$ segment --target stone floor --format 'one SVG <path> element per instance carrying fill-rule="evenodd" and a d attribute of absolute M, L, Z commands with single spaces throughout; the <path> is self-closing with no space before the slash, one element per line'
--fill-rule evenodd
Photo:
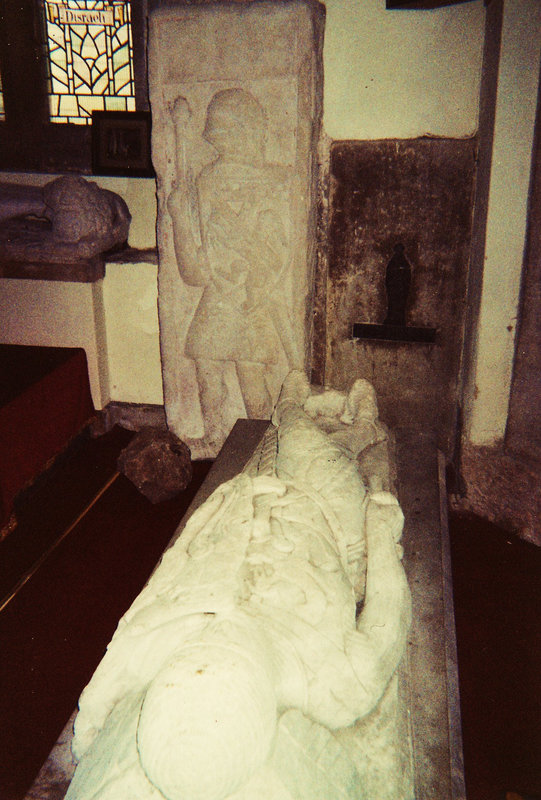
<path fill-rule="evenodd" d="M 457 513 L 468 512 L 488 520 L 526 540 L 541 547 L 541 463 L 531 458 L 520 456 L 500 445 L 493 447 L 466 445 L 463 449 L 461 461 L 462 492 L 450 497 L 452 507 Z"/>

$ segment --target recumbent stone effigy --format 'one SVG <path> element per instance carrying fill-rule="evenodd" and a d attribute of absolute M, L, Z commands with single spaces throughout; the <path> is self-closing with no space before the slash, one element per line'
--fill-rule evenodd
<path fill-rule="evenodd" d="M 304 800 L 323 799 L 409 800 L 413 799 L 409 743 L 397 696 L 397 671 L 404 652 L 410 619 L 410 595 L 401 561 L 402 511 L 387 487 L 387 464 L 373 457 L 375 448 L 385 447 L 386 432 L 378 420 L 373 390 L 366 381 L 356 381 L 349 394 L 312 389 L 302 372 L 293 372 L 286 379 L 267 434 L 242 473 L 220 486 L 192 516 L 182 534 L 166 552 L 151 579 L 121 621 L 104 658 L 81 697 L 72 750 L 79 762 L 67 800 L 140 798 L 178 800 Z"/>

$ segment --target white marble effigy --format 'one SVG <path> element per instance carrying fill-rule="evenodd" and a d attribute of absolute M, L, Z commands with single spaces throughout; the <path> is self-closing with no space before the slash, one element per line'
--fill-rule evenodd
<path fill-rule="evenodd" d="M 376 703 L 374 712 L 361 715 L 355 706 L 355 691 L 348 706 L 357 722 L 338 729 L 326 716 L 323 725 L 317 715 L 330 713 L 316 692 L 316 706 L 290 709 L 281 714 L 271 753 L 246 784 L 261 797 L 320 797 L 416 798 L 464 798 L 453 621 L 445 522 L 440 501 L 441 487 L 438 478 L 438 461 L 435 447 L 429 435 L 414 430 L 397 432 L 398 490 L 407 517 L 403 538 L 404 562 L 412 592 L 413 616 L 405 658 Z M 207 480 L 198 502 L 214 490 L 214 504 L 221 479 L 230 478 L 250 455 L 249 431 L 256 440 L 265 423 L 240 421 Z M 364 444 L 365 457 L 360 459 L 361 471 L 372 488 L 367 494 L 377 497 L 381 484 L 393 478 L 381 466 L 383 462 L 377 452 L 386 441 L 382 428 L 366 436 L 372 422 L 365 420 L 357 442 Z M 273 451 L 268 432 L 241 477 L 241 482 L 261 468 L 267 471 L 269 454 Z M 275 781 L 280 775 L 298 788 L 280 795 Z M 83 781 L 75 780 L 69 797 L 86 797 Z M 335 413 L 339 393 L 327 393 L 327 412 Z M 107 753 L 111 745 L 111 730 L 116 743 L 119 729 L 109 724 L 109 733 L 103 740 Z M 322 602 L 310 606 L 310 622 L 314 621 Z M 89 714 L 85 714 L 80 741 L 87 735 Z M 188 524 L 184 533 L 195 542 L 193 522 Z M 291 742 L 303 743 L 295 758 L 291 754 Z M 182 539 L 180 527 L 169 557 Z M 320 774 L 320 779 L 313 786 L 307 776 Z M 334 431 L 343 448 L 343 429 Z M 322 757 L 318 770 L 313 747 Z M 245 797 L 240 788 L 232 797 Z M 254 564 L 248 584 L 253 586 Z M 162 742 L 162 726 L 155 738 Z M 203 797 L 213 796 L 206 786 Z M 442 531 L 441 537 L 433 537 L 438 528 Z M 101 779 L 103 762 L 97 771 Z M 310 397 L 304 403 L 310 410 Z M 269 500 L 265 492 L 258 497 Z M 326 776 L 318 790 L 322 774 Z M 328 763 L 335 764 L 334 774 Z M 176 796 L 172 791 L 163 796 Z M 358 585 L 357 593 L 365 591 Z"/>

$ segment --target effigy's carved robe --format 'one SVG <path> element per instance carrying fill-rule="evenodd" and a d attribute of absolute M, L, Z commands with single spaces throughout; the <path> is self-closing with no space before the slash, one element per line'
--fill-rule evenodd
<path fill-rule="evenodd" d="M 81 698 L 72 750 L 79 764 L 66 798 L 177 800 L 299 800 L 326 799 L 412 800 L 409 746 L 398 709 L 397 670 L 404 651 L 410 618 L 410 598 L 401 558 L 402 511 L 389 489 L 386 462 L 374 458 L 374 449 L 385 444 L 386 433 L 378 421 L 373 389 L 364 381 L 357 381 L 348 396 L 335 391 L 313 392 L 303 373 L 294 372 L 287 377 L 268 432 L 243 472 L 218 488 L 193 516 L 122 620 L 103 660 Z"/>

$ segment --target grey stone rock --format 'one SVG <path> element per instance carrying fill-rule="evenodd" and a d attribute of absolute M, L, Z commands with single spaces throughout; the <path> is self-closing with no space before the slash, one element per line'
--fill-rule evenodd
<path fill-rule="evenodd" d="M 108 249 L 116 243 L 120 243 L 127 238 L 129 228 L 130 216 L 124 203 L 118 196 L 107 190 L 102 189 L 96 184 L 74 176 L 63 176 L 46 185 L 42 191 L 46 205 L 44 216 L 51 222 L 54 239 L 67 243 L 79 244 L 88 239 L 90 247 L 99 245 L 103 249 Z"/>
<path fill-rule="evenodd" d="M 179 438 L 169 431 L 156 428 L 148 427 L 141 430 L 121 453 L 117 463 L 118 470 L 127 477 L 150 502 L 155 503 L 170 499 L 186 488 L 192 479 L 191 451 Z"/>

